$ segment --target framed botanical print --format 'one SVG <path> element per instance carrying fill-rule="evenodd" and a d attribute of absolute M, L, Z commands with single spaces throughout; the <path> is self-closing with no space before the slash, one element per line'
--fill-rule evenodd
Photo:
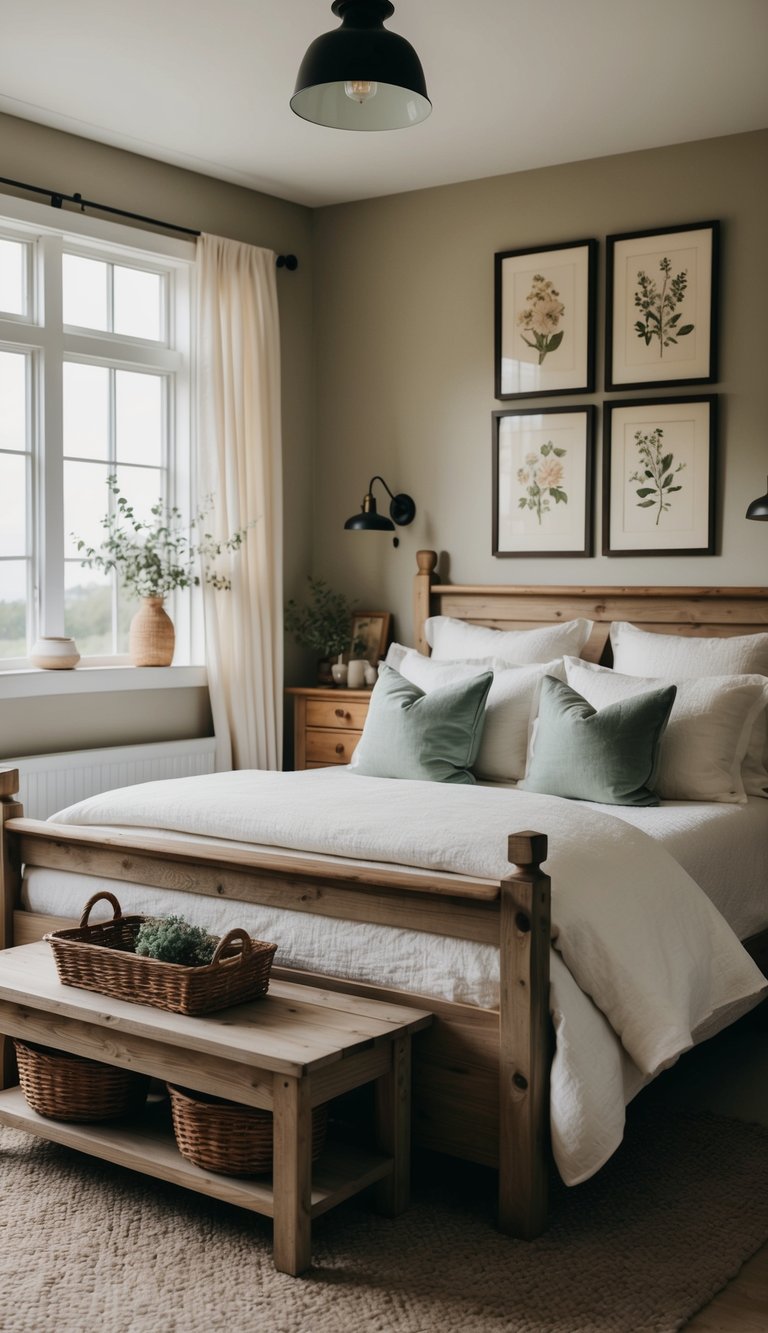
<path fill-rule="evenodd" d="M 606 387 L 608 391 L 714 382 L 717 377 L 717 283 L 719 244 L 719 223 L 715 221 L 607 237 Z"/>
<path fill-rule="evenodd" d="M 589 240 L 553 246 L 501 252 L 495 254 L 495 395 L 498 400 L 593 391 L 594 387 L 594 333 L 597 241 Z"/>
<path fill-rule="evenodd" d="M 583 556 L 591 554 L 592 480 L 595 407 L 532 408 L 493 412 L 493 503 L 492 526 L 493 555 L 500 557 Z"/>
<path fill-rule="evenodd" d="M 603 504 L 603 555 L 628 555 L 708 555 L 714 553 L 715 491 L 716 394 L 697 397 L 620 401 L 605 404 Z"/>

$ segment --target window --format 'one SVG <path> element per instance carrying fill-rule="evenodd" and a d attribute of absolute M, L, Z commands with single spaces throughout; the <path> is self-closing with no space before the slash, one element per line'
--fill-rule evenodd
<path fill-rule="evenodd" d="M 105 482 L 113 474 L 140 518 L 160 499 L 189 513 L 191 498 L 189 272 L 194 250 L 190 244 L 71 214 L 61 215 L 62 227 L 52 226 L 50 209 L 7 198 L 0 206 L 0 306 L 0 668 L 21 667 L 36 636 L 73 634 L 84 662 L 119 661 L 127 652 L 128 625 L 137 606 L 115 578 L 82 567 L 76 540 L 98 547 L 103 533 L 100 520 L 114 503 Z M 189 658 L 192 611 L 182 595 L 172 609 L 182 661 Z"/>

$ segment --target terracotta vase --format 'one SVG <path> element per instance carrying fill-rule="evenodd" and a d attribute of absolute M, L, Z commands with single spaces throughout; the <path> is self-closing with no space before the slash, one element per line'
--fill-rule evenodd
<path fill-rule="evenodd" d="M 162 597 L 145 597 L 138 612 L 134 616 L 129 627 L 129 652 L 133 665 L 140 667 L 163 667 L 170 666 L 173 658 L 175 643 L 175 631 L 172 621 L 164 609 Z"/>

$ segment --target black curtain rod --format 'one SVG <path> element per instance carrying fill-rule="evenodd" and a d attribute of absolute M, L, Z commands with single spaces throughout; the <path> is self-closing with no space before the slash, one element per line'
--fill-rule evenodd
<path fill-rule="evenodd" d="M 82 213 L 87 207 L 105 213 L 137 221 L 193 237 L 200 237 L 200 231 L 147 216 L 105 205 L 83 198 L 80 193 L 68 194 L 36 186 L 8 178 L 0 177 L 0 183 L 19 189 L 48 197 L 51 206 L 60 210 L 64 201 L 78 204 Z M 296 255 L 277 255 L 275 266 L 293 271 L 299 266 Z"/>

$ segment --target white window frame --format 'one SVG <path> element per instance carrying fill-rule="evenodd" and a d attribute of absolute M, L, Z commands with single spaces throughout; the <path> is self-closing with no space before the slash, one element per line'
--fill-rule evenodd
<path fill-rule="evenodd" d="M 32 484 L 28 489 L 32 557 L 28 593 L 33 614 L 27 619 L 32 643 L 37 635 L 64 634 L 63 412 L 61 364 L 65 360 L 101 361 L 119 369 L 171 372 L 174 390 L 168 394 L 169 502 L 189 517 L 195 505 L 193 384 L 194 380 L 192 313 L 195 243 L 69 212 L 53 217 L 50 207 L 0 194 L 0 235 L 31 243 L 32 259 L 28 280 L 26 315 L 0 315 L 0 341 L 11 350 L 29 352 L 33 362 L 30 413 Z M 65 252 L 167 275 L 163 339 L 156 341 L 62 324 L 62 256 Z M 202 661 L 202 611 L 200 597 L 176 598 L 171 609 L 177 636 L 176 662 L 183 666 Z M 4 694 L 3 679 L 30 666 L 27 658 L 0 660 L 0 698 Z M 127 655 L 87 659 L 87 669 L 103 666 L 111 670 L 128 663 Z M 175 442 L 189 439 L 189 448 L 175 449 Z M 127 672 L 120 671 L 122 689 Z M 46 672 L 48 679 L 60 673 Z"/>

